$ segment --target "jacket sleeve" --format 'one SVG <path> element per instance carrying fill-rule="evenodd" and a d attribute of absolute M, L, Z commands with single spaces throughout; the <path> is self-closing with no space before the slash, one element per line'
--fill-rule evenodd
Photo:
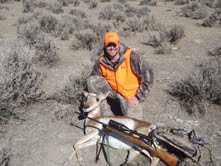
<path fill-rule="evenodd" d="M 92 71 L 90 75 L 93 75 L 102 76 L 102 73 L 100 67 L 100 63 L 99 58 L 94 65 L 92 69 Z"/>
<path fill-rule="evenodd" d="M 150 91 L 150 87 L 151 88 L 153 84 L 154 74 L 151 68 L 150 67 L 143 58 L 133 51 L 132 52 L 130 57 L 131 59 L 130 64 L 131 62 L 131 67 L 135 75 L 140 78 L 140 85 L 137 93 L 136 96 L 140 102 L 145 100 L 145 98 L 149 95 Z"/>

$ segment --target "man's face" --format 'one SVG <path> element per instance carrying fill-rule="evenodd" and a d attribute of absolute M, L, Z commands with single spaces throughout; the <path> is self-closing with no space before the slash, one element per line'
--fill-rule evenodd
<path fill-rule="evenodd" d="M 112 59 L 117 55 L 118 55 L 120 47 L 119 49 L 119 42 L 117 45 L 114 43 L 109 43 L 106 47 L 105 45 L 106 50 L 109 54 L 111 59 Z"/>

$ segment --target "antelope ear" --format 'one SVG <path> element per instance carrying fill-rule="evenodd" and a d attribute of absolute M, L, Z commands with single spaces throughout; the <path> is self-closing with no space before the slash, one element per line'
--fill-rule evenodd
<path fill-rule="evenodd" d="M 88 96 L 89 93 L 85 91 L 83 91 L 83 95 L 86 96 Z"/>
<path fill-rule="evenodd" d="M 106 99 L 110 92 L 109 90 L 106 94 L 104 94 L 98 95 L 99 102 L 100 101 L 101 101 L 105 99 Z"/>

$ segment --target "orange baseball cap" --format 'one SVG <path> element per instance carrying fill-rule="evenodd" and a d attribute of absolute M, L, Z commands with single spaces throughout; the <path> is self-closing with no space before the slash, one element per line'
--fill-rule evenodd
<path fill-rule="evenodd" d="M 106 47 L 109 43 L 113 43 L 118 44 L 120 41 L 120 39 L 117 33 L 115 32 L 107 32 L 104 37 L 104 44 Z"/>

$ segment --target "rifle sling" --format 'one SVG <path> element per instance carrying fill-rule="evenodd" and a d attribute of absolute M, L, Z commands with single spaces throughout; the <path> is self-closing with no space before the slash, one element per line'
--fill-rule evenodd
<path fill-rule="evenodd" d="M 97 141 L 97 143 L 96 143 L 96 158 L 95 158 L 95 163 L 97 163 L 99 159 L 99 156 L 102 148 L 102 146 L 100 146 L 100 148 L 99 148 L 99 142 L 100 142 L 101 136 L 100 139 Z M 103 140 L 102 140 L 102 143 L 103 143 Z M 99 149 L 98 148 L 99 148 Z"/>
<path fill-rule="evenodd" d="M 103 145 L 106 158 L 107 162 L 109 165 L 109 166 L 113 166 L 110 160 L 110 153 L 109 146 L 110 148 L 109 143 L 109 136 L 107 132 L 105 132 L 105 134 L 103 136 L 102 145 Z M 106 147 L 104 144 L 105 140 L 106 142 Z"/>

